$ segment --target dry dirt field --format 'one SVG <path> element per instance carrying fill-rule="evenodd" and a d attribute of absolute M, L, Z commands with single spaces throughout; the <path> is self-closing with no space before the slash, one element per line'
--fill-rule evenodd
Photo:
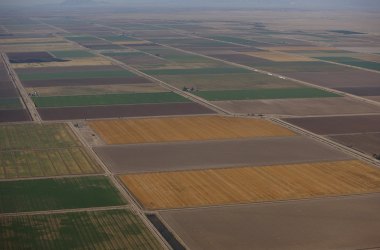
<path fill-rule="evenodd" d="M 188 171 L 161 173 L 133 174 L 120 176 L 120 179 L 146 209 L 163 209 L 232 204 L 300 199 L 356 194 L 373 193 L 380 191 L 380 173 L 379 169 L 356 160 L 344 161 L 282 165 L 276 165 L 261 167 L 250 167 Z"/>
<path fill-rule="evenodd" d="M 375 194 L 368 195 L 310 200 L 235 206 L 211 208 L 189 209 L 160 211 L 159 215 L 170 228 L 175 231 L 190 249 L 259 249 L 292 250 L 297 249 L 310 250 L 333 249 L 377 249 L 380 244 L 379 230 L 380 224 L 380 194 Z"/>
<path fill-rule="evenodd" d="M 231 112 L 246 114 L 271 114 L 295 116 L 312 115 L 324 115 L 357 114 L 380 113 L 380 108 L 374 105 L 361 102 L 344 97 L 331 98 L 318 98 L 296 99 L 270 100 L 229 101 L 217 101 L 212 103 Z"/>
<path fill-rule="evenodd" d="M 24 63 L 14 64 L 11 66 L 15 69 L 34 68 L 55 67 L 68 67 L 95 66 L 103 66 L 110 65 L 114 64 L 109 60 L 101 57 L 90 57 L 92 58 L 88 58 L 72 59 L 67 61 L 61 62 L 56 62 L 34 63 Z"/>
<path fill-rule="evenodd" d="M 376 133 L 372 133 L 354 134 L 340 135 L 334 136 L 330 136 L 330 138 L 342 144 L 353 148 L 358 150 L 359 151 L 369 154 L 369 155 L 380 154 L 380 132 Z"/>
<path fill-rule="evenodd" d="M 295 133 L 265 120 L 217 116 L 189 116 L 190 117 L 155 118 L 103 121 L 93 121 L 89 122 L 90 127 L 98 133 L 107 144 L 122 144 L 141 143 L 164 142 L 179 141 L 202 140 L 255 137 L 276 136 L 291 136 Z"/>
<path fill-rule="evenodd" d="M 351 157 L 319 143 L 301 136 L 294 136 L 292 137 L 282 137 L 260 138 L 245 140 L 227 140 L 167 143 L 141 144 L 127 145 L 105 146 L 93 148 L 96 153 L 113 173 L 133 173 L 167 171 L 199 169 L 205 169 L 226 167 L 249 166 L 257 166 L 279 164 L 285 164 L 307 162 L 347 160 Z"/>

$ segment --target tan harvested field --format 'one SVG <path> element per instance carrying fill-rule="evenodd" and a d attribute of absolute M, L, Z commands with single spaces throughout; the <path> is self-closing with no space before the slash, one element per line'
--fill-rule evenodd
<path fill-rule="evenodd" d="M 352 114 L 380 113 L 380 109 L 378 106 L 358 101 L 345 97 L 334 97 L 330 98 L 317 98 L 295 99 L 259 100 L 225 101 L 217 101 L 212 103 L 231 112 L 244 114 L 244 113 L 286 115 L 294 116 L 313 115 L 329 115 Z"/>
<path fill-rule="evenodd" d="M 84 66 L 99 66 L 110 65 L 114 64 L 109 60 L 101 57 L 92 57 L 90 58 L 86 58 L 74 59 L 62 62 L 56 62 L 36 63 L 24 63 L 12 64 L 12 67 L 16 69 L 31 68 L 52 67 L 63 67 Z"/>
<path fill-rule="evenodd" d="M 188 116 L 186 117 L 160 118 L 128 119 L 128 120 L 103 120 L 89 122 L 90 127 L 98 133 L 107 144 L 121 144 L 144 143 L 179 141 L 204 140 L 235 138 L 261 137 L 278 136 L 293 136 L 295 134 L 289 130 L 265 120 L 217 116 Z"/>
<path fill-rule="evenodd" d="M 159 173 L 133 174 L 121 176 L 120 179 L 146 209 L 164 209 L 190 207 L 258 202 L 287 200 L 356 194 L 380 192 L 380 170 L 356 160 L 349 161 L 341 161 L 270 166 L 260 167 L 249 167 L 190 171 Z"/>
<path fill-rule="evenodd" d="M 305 56 L 302 56 L 289 54 L 278 52 L 246 52 L 244 54 L 269 60 L 271 61 L 280 62 L 289 62 L 308 61 L 315 61 L 315 59 L 309 58 Z"/>
<path fill-rule="evenodd" d="M 346 249 L 362 249 L 375 250 L 380 244 L 379 230 L 380 224 L 380 194 L 375 194 L 296 201 L 244 205 L 193 209 L 168 210 L 158 212 L 161 218 L 184 242 L 189 249 L 216 249 L 220 250 L 243 249 L 297 250 Z"/>
<path fill-rule="evenodd" d="M 29 93 L 36 91 L 39 96 L 49 96 L 72 95 L 79 95 L 102 94 L 130 93 L 141 93 L 162 92 L 167 91 L 161 87 L 156 84 L 148 83 L 146 84 L 130 84 L 108 85 L 103 85 L 81 86 L 70 86 L 70 89 L 66 86 L 46 87 L 42 87 L 26 88 L 26 91 Z"/>

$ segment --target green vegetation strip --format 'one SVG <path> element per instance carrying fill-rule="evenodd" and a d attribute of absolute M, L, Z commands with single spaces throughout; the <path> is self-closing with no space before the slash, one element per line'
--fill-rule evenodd
<path fill-rule="evenodd" d="M 22 108 L 22 105 L 19 98 L 0 98 L 0 109 L 15 109 Z"/>
<path fill-rule="evenodd" d="M 37 72 L 33 73 L 19 73 L 19 78 L 24 81 L 46 80 L 65 79 L 78 79 L 101 78 L 118 78 L 136 76 L 135 74 L 129 71 L 125 70 L 116 70 L 112 71 L 75 71 L 70 72 L 70 71 L 65 72 L 53 73 L 46 72 L 46 73 Z"/>
<path fill-rule="evenodd" d="M 7 213 L 29 211 L 36 211 L 81 208 L 111 206 L 123 205 L 127 203 L 108 178 L 104 176 L 93 176 L 91 177 L 65 178 L 57 179 L 44 179 L 32 180 L 12 181 L 0 182 L 0 213 Z"/>
<path fill-rule="evenodd" d="M 95 55 L 89 52 L 82 50 L 65 50 L 63 51 L 50 51 L 49 53 L 53 54 L 55 57 L 60 58 L 83 58 L 94 57 Z"/>
<path fill-rule="evenodd" d="M 45 215 L 36 215 L 4 217 L 0 218 L 0 248 L 3 249 L 153 249 L 163 249 L 160 244 L 145 225 L 140 218 L 131 211 L 127 210 L 110 210 L 106 211 L 99 211 L 68 213 Z"/>
<path fill-rule="evenodd" d="M 328 61 L 345 64 L 347 65 L 359 67 L 368 69 L 380 71 L 380 63 L 362 60 L 356 58 L 348 57 L 315 57 L 318 59 Z"/>
<path fill-rule="evenodd" d="M 44 149 L 59 148 L 76 147 L 81 145 L 78 139 L 75 137 L 66 124 L 21 124 L 17 125 L 0 125 L 0 150 L 9 150 L 32 149 Z"/>
<path fill-rule="evenodd" d="M 93 95 L 62 96 L 34 97 L 33 98 L 35 105 L 40 108 L 55 107 L 64 107 L 83 106 L 106 105 L 140 104 L 167 103 L 190 102 L 189 100 L 183 97 L 172 92 L 161 92 L 159 93 L 137 93 L 115 94 Z"/>
<path fill-rule="evenodd" d="M 195 94 L 207 100 L 212 101 L 237 100 L 245 100 L 268 99 L 276 99 L 299 98 L 308 98 L 331 97 L 338 97 L 339 95 L 321 90 L 312 88 L 283 88 L 279 89 L 256 89 L 242 90 L 208 91 L 204 91 L 196 92 Z"/>
<path fill-rule="evenodd" d="M 151 70 L 145 70 L 144 73 L 154 75 L 183 75 L 208 74 L 218 74 L 239 73 L 250 73 L 251 71 L 246 69 L 240 68 L 197 68 L 193 69 L 171 69 Z"/>

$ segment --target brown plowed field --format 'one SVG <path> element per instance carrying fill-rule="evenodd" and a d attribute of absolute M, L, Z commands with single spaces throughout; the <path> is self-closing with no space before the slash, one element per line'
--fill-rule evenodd
<path fill-rule="evenodd" d="M 380 173 L 379 169 L 356 160 L 346 161 L 284 165 L 278 165 L 262 167 L 251 167 L 189 171 L 162 173 L 132 174 L 119 177 L 126 186 L 146 209 L 163 209 L 189 207 L 258 202 L 286 200 L 355 194 L 380 192 Z"/>
<path fill-rule="evenodd" d="M 205 114 L 213 114 L 215 112 L 205 107 L 195 103 L 171 103 L 167 104 L 152 104 L 130 105 L 95 106 L 83 107 L 57 108 L 47 108 L 37 109 L 43 120 L 64 120 L 87 119 L 112 118 L 123 117 L 132 117 L 155 116 L 178 115 Z"/>
<path fill-rule="evenodd" d="M 30 121 L 31 119 L 27 111 L 23 109 L 18 109 L 20 110 L 0 110 L 0 122 L 13 122 L 26 121 Z"/>
<path fill-rule="evenodd" d="M 170 143 L 136 144 L 109 146 L 95 147 L 94 149 L 97 154 L 113 173 L 132 173 L 203 169 L 244 166 L 256 166 L 282 164 L 300 163 L 322 161 L 335 161 L 353 159 L 348 155 L 344 154 L 313 140 L 299 136 L 293 136 L 289 137 L 265 137 L 246 140 L 222 140 L 184 142 Z"/>
<path fill-rule="evenodd" d="M 56 79 L 42 80 L 24 81 L 22 82 L 25 87 L 44 87 L 65 86 L 83 86 L 94 85 L 117 84 L 126 84 L 147 83 L 151 83 L 151 81 L 143 77 L 135 76 L 137 77 L 110 78 L 100 78 L 78 79 Z"/>
<path fill-rule="evenodd" d="M 71 67 L 51 67 L 31 68 L 26 68 L 18 69 L 16 70 L 17 74 L 39 73 L 55 73 L 74 72 L 79 72 L 98 71 L 96 70 L 103 71 L 110 71 L 121 70 L 123 69 L 119 67 L 114 65 L 107 65 L 105 66 L 91 66 Z"/>
<path fill-rule="evenodd" d="M 363 96 L 380 96 L 380 81 L 379 83 L 379 87 L 356 87 L 338 88 L 334 88 L 336 89 L 343 92 L 349 93 L 354 95 Z"/>
<path fill-rule="evenodd" d="M 283 75 L 317 85 L 327 87 L 331 87 L 335 88 L 342 87 L 379 87 L 380 79 L 380 74 L 372 72 L 361 70 L 351 69 L 347 71 L 333 72 L 288 72 L 282 73 Z"/>
<path fill-rule="evenodd" d="M 372 133 L 354 134 L 340 135 L 334 136 L 330 136 L 330 138 L 342 144 L 368 154 L 371 155 L 377 154 L 380 155 L 380 132 L 378 133 Z"/>
<path fill-rule="evenodd" d="M 203 140 L 237 138 L 259 137 L 272 136 L 292 136 L 294 133 L 284 128 L 265 120 L 217 116 L 192 116 L 190 117 L 156 118 L 133 119 L 127 120 L 97 121 L 93 121 L 88 124 L 109 144 L 119 144 L 142 143 L 159 142 L 178 141 Z"/>
<path fill-rule="evenodd" d="M 311 200 L 234 206 L 160 211 L 159 215 L 167 224 L 184 242 L 189 249 L 216 249 L 220 250 L 241 249 L 262 249 L 293 250 L 297 249 L 308 250 L 335 249 L 379 249 L 375 246 L 380 246 L 379 227 L 380 229 L 380 194 L 370 194 L 372 195 L 354 196 Z"/>
<path fill-rule="evenodd" d="M 338 134 L 361 133 L 380 132 L 380 115 L 360 115 L 356 116 L 346 116 L 324 117 L 295 118 L 284 119 L 286 121 L 300 127 L 315 133 L 324 135 L 329 134 Z"/>

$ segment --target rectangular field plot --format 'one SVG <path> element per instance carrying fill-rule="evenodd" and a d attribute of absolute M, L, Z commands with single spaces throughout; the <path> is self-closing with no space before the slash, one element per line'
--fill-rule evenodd
<path fill-rule="evenodd" d="M 146 209 L 164 209 L 203 206 L 271 201 L 288 200 L 308 198 L 380 192 L 380 170 L 356 160 L 345 161 L 266 166 L 260 167 L 250 167 L 188 171 L 161 173 L 131 174 L 119 177 L 126 186 Z"/>
<path fill-rule="evenodd" d="M 63 51 L 51 51 L 50 54 L 52 54 L 56 57 L 61 58 L 81 58 L 94 57 L 95 55 L 87 51 L 83 50 L 65 50 Z"/>
<path fill-rule="evenodd" d="M 149 231 L 139 217 L 129 210 L 109 210 L 107 211 L 83 212 L 46 215 L 32 215 L 26 216 L 4 217 L 0 218 L 0 223 L 2 226 L 0 230 L 0 248 L 3 249 L 103 249 L 164 249 L 157 240 Z"/>
<path fill-rule="evenodd" d="M 272 136 L 291 136 L 295 134 L 287 129 L 286 129 L 265 120 L 217 116 L 191 116 L 187 117 L 159 118 L 130 119 L 126 120 L 98 121 L 93 121 L 89 122 L 90 127 L 94 129 L 102 138 L 107 144 L 120 144 L 143 143 L 159 142 L 180 141 L 203 140 L 237 138 L 259 137 Z"/>
<path fill-rule="evenodd" d="M 293 136 L 291 137 L 282 137 L 260 138 L 241 140 L 221 140 L 173 143 L 135 144 L 97 147 L 93 149 L 113 173 L 135 173 L 200 169 L 204 169 L 243 166 L 256 166 L 291 163 L 300 163 L 320 161 L 328 161 L 347 160 L 353 158 L 319 143 L 300 136 Z"/>
<path fill-rule="evenodd" d="M 249 114 L 265 114 L 288 115 L 294 116 L 313 115 L 331 115 L 354 114 L 366 114 L 373 113 L 375 114 L 380 112 L 380 108 L 377 106 L 372 104 L 359 101 L 346 97 L 337 97 L 329 98 L 323 97 L 325 98 L 309 98 L 287 99 L 251 100 L 216 101 L 212 103 L 224 109 L 234 113 Z"/>
<path fill-rule="evenodd" d="M 0 126 L 0 150 L 30 149 L 45 149 L 58 148 L 75 147 L 80 146 L 79 140 L 75 137 L 73 133 L 66 124 L 46 124 L 42 125 L 38 124 L 20 124 L 16 125 L 4 125 Z"/>
<path fill-rule="evenodd" d="M 213 101 L 236 100 L 243 100 L 266 99 L 274 99 L 307 98 L 334 97 L 338 97 L 338 95 L 333 93 L 328 92 L 323 90 L 311 88 L 282 88 L 278 89 L 257 89 L 235 90 L 206 91 L 200 91 L 195 93 L 196 95 L 201 97 L 207 100 Z"/>
<path fill-rule="evenodd" d="M 217 74 L 246 73 L 250 73 L 251 71 L 241 68 L 226 68 L 221 67 L 217 68 L 205 68 L 185 69 L 166 69 L 148 70 L 142 71 L 145 73 L 151 75 L 189 75 L 210 74 Z"/>
<path fill-rule="evenodd" d="M 335 62 L 352 66 L 364 68 L 373 70 L 380 71 L 380 63 L 362 60 L 356 58 L 346 57 L 318 57 L 318 59 Z"/>
<path fill-rule="evenodd" d="M 43 120 L 64 120 L 87 119 L 113 118 L 128 117 L 162 116 L 181 115 L 209 114 L 213 114 L 216 112 L 196 103 L 187 103 L 174 103 L 152 104 L 123 105 L 101 106 L 76 107 L 54 108 L 42 108 L 37 109 Z"/>
<path fill-rule="evenodd" d="M 333 249 L 376 249 L 380 244 L 380 239 L 378 231 L 380 227 L 380 195 L 375 193 L 370 195 L 356 196 L 299 201 L 210 208 L 160 211 L 159 214 L 162 219 L 184 242 L 189 249 L 218 249 L 222 250 L 237 249 L 275 249 L 290 250 L 299 249 L 310 250 Z"/>
<path fill-rule="evenodd" d="M 120 193 L 116 189 L 108 178 L 103 176 L 94 176 L 90 177 L 67 178 L 55 179 L 24 180 L 20 181 L 8 181 L 0 182 L 0 213 L 8 213 L 28 211 L 55 210 L 60 209 L 82 208 L 93 207 L 114 206 L 126 204 Z"/>
<path fill-rule="evenodd" d="M 49 150 L 0 151 L 0 178 L 16 178 L 39 177 L 52 176 L 67 175 L 90 174 L 102 172 L 100 167 L 83 149 L 78 147 L 78 148 L 57 149 Z"/>
<path fill-rule="evenodd" d="M 380 132 L 380 115 L 360 115 L 356 116 L 346 116 L 324 117 L 297 118 L 285 119 L 286 121 L 302 128 L 318 134 L 329 135 L 339 134 L 362 133 Z"/>
<path fill-rule="evenodd" d="M 376 155 L 380 155 L 380 132 L 376 132 L 378 133 L 369 133 L 353 134 L 341 135 L 329 136 L 331 139 L 349 147 L 353 148 L 357 150 L 372 156 Z"/>
<path fill-rule="evenodd" d="M 51 107 L 68 107 L 72 106 L 76 107 L 83 106 L 111 105 L 132 104 L 160 103 L 185 103 L 191 101 L 179 95 L 172 92 L 162 92 L 160 93 L 138 93 L 116 94 L 92 95 L 59 96 L 41 97 L 32 97 L 36 107 L 42 108 Z"/>
<path fill-rule="evenodd" d="M 9 98 L 0 98 L 0 110 L 18 109 L 22 109 L 23 107 L 19 98 L 15 97 L 16 98 L 11 98 L 7 97 Z M 1 88 L 0 91 L 2 91 Z"/>
<path fill-rule="evenodd" d="M 23 109 L 13 109 L 11 110 L 0 110 L 0 122 L 15 122 L 30 121 L 31 119 L 31 118 L 27 110 Z"/>

